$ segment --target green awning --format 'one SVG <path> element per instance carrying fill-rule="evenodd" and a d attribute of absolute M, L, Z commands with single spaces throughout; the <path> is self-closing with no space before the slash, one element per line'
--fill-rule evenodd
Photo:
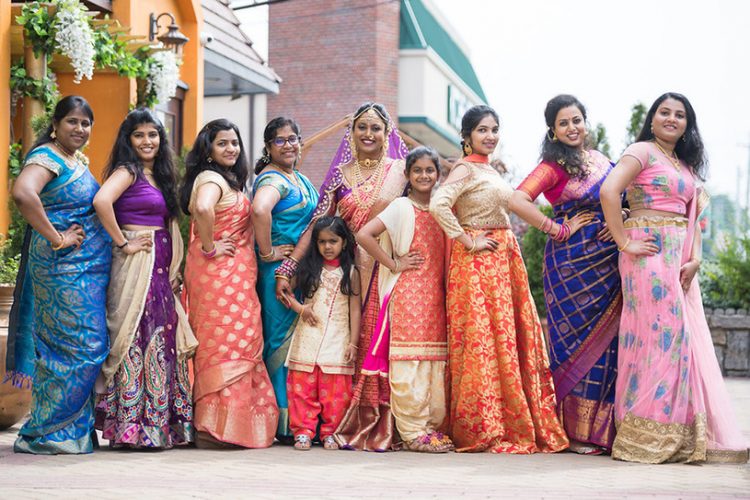
<path fill-rule="evenodd" d="M 426 49 L 430 46 L 443 60 L 464 82 L 470 88 L 486 103 L 487 99 L 477 76 L 467 56 L 447 31 L 435 18 L 425 6 L 421 0 L 401 0 L 400 19 L 400 49 Z"/>

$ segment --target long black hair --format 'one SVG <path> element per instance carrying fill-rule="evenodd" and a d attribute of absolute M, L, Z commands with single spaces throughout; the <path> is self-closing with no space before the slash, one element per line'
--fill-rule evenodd
<path fill-rule="evenodd" d="M 239 191 L 244 191 L 246 182 L 249 174 L 248 163 L 239 129 L 235 124 L 225 119 L 216 119 L 206 124 L 201 130 L 196 138 L 192 148 L 187 155 L 185 162 L 186 171 L 184 180 L 179 192 L 179 199 L 180 207 L 184 213 L 189 215 L 189 204 L 195 179 L 202 172 L 208 170 L 219 173 L 227 182 L 232 189 Z M 209 161 L 212 144 L 219 132 L 233 130 L 236 134 L 239 142 L 240 152 L 234 166 L 228 170 L 223 168 L 213 161 Z"/>
<path fill-rule="evenodd" d="M 438 174 L 438 179 L 440 175 L 440 159 L 438 153 L 434 148 L 426 146 L 419 146 L 410 152 L 405 159 L 405 175 L 408 180 L 412 166 L 420 159 L 427 156 L 434 164 Z M 407 180 L 407 184 L 404 191 L 403 196 L 407 196 L 411 188 L 410 181 Z"/>
<path fill-rule="evenodd" d="M 290 126 L 301 142 L 300 128 L 295 119 L 283 117 L 276 117 L 267 124 L 264 130 L 264 146 L 262 151 L 262 155 L 255 164 L 254 173 L 258 174 L 267 166 L 271 163 L 270 148 L 270 144 L 276 137 L 278 130 L 286 126 Z"/>
<path fill-rule="evenodd" d="M 117 168 L 123 167 L 129 171 L 133 176 L 137 178 L 143 175 L 143 167 L 131 142 L 131 135 L 141 124 L 152 124 L 156 129 L 159 136 L 159 147 L 154 161 L 153 170 L 154 179 L 165 200 L 170 216 L 177 217 L 179 210 L 177 199 L 177 176 L 174 164 L 173 156 L 165 128 L 159 119 L 148 108 L 138 108 L 129 112 L 119 128 L 115 142 L 113 146 L 105 172 L 105 179 L 111 176 Z"/>
<path fill-rule="evenodd" d="M 61 99 L 55 107 L 53 114 L 52 121 L 43 133 L 42 132 L 29 150 L 29 153 L 41 145 L 55 141 L 51 135 L 54 129 L 54 124 L 58 123 L 62 120 L 70 113 L 75 110 L 79 110 L 88 117 L 93 126 L 94 120 L 94 116 L 93 111 L 89 104 L 83 97 L 75 95 L 70 95 Z"/>
<path fill-rule="evenodd" d="M 677 142 L 674 148 L 677 157 L 686 162 L 693 174 L 705 181 L 707 162 L 704 145 L 697 124 L 697 118 L 694 109 L 687 98 L 681 94 L 673 92 L 666 92 L 656 99 L 648 111 L 644 121 L 644 125 L 636 139 L 636 142 L 651 141 L 655 139 L 652 129 L 652 122 L 658 108 L 667 99 L 673 99 L 682 103 L 686 111 L 687 127 L 682 137 Z"/>
<path fill-rule="evenodd" d="M 547 129 L 540 150 L 540 156 L 543 161 L 559 165 L 571 178 L 585 178 L 589 173 L 584 167 L 584 157 L 578 149 L 565 144 L 559 140 L 553 140 L 556 119 L 560 110 L 568 107 L 575 106 L 581 112 L 583 119 L 587 121 L 587 113 L 585 107 L 576 97 L 566 94 L 561 94 L 553 98 L 547 103 L 544 113 Z"/>
<path fill-rule="evenodd" d="M 462 118 L 461 125 L 461 141 L 462 151 L 465 157 L 464 147 L 468 144 L 472 131 L 476 128 L 484 117 L 488 115 L 492 116 L 499 125 L 499 117 L 496 111 L 488 105 L 476 105 L 466 111 Z"/>
<path fill-rule="evenodd" d="M 358 295 L 360 290 L 354 290 L 351 281 L 351 271 L 355 263 L 355 237 L 341 217 L 333 216 L 324 216 L 317 220 L 313 226 L 310 246 L 299 264 L 297 275 L 297 283 L 304 297 L 311 298 L 320 285 L 320 278 L 324 262 L 322 256 L 318 250 L 317 241 L 321 231 L 327 229 L 342 238 L 344 242 L 342 252 L 339 258 L 343 274 L 340 290 L 343 295 Z"/>

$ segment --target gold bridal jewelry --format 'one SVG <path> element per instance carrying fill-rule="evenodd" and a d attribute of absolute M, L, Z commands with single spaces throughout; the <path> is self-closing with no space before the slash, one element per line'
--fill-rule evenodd
<path fill-rule="evenodd" d="M 667 153 L 665 149 L 656 141 L 653 142 L 659 150 L 668 158 L 675 168 L 679 171 L 681 170 L 681 166 L 679 160 L 679 159 L 674 151 L 671 152 L 671 155 Z"/>

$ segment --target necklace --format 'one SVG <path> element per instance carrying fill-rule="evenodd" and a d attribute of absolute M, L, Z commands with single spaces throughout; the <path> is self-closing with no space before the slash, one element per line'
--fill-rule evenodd
<path fill-rule="evenodd" d="M 429 203 L 426 204 L 424 203 L 419 202 L 410 196 L 408 196 L 408 198 L 413 205 L 417 208 L 423 211 L 428 211 L 429 209 Z"/>
<path fill-rule="evenodd" d="M 671 155 L 667 153 L 657 141 L 653 142 L 663 155 L 666 156 L 677 170 L 677 171 L 681 171 L 681 167 L 679 159 L 674 151 L 672 151 Z"/>
<path fill-rule="evenodd" d="M 376 171 L 367 177 L 363 177 L 362 166 L 359 159 L 355 158 L 354 164 L 352 168 L 352 172 L 354 179 L 354 184 L 352 187 L 352 192 L 358 205 L 369 208 L 373 205 L 379 193 L 381 182 L 384 174 L 383 161 L 382 157 L 373 163 L 371 160 L 371 167 L 368 169 Z"/>
<path fill-rule="evenodd" d="M 65 156 L 71 159 L 75 159 L 75 151 L 74 153 L 70 153 L 68 149 L 63 146 L 59 141 L 55 140 L 54 143 L 58 150 Z"/>
<path fill-rule="evenodd" d="M 301 188 L 297 178 L 296 174 L 292 168 L 291 173 L 287 172 L 284 168 L 272 163 L 269 165 L 276 169 L 280 173 L 286 177 L 299 191 Z"/>

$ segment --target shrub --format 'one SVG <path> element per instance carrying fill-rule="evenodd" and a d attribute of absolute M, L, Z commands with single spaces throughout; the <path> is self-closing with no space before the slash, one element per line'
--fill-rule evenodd
<path fill-rule="evenodd" d="M 541 318 L 546 318 L 546 307 L 544 298 L 543 277 L 544 250 L 547 240 L 547 235 L 534 228 L 529 227 L 522 239 L 522 251 L 528 274 L 530 289 L 540 317 Z M 552 207 L 548 205 L 540 205 L 539 208 L 546 216 L 551 217 L 553 213 Z"/>

